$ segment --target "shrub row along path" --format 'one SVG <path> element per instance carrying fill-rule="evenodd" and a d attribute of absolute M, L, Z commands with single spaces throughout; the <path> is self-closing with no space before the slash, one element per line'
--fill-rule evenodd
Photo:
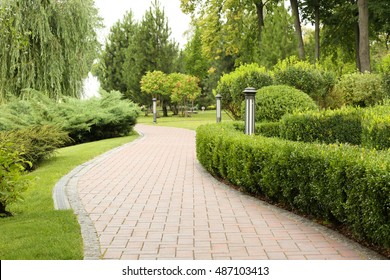
<path fill-rule="evenodd" d="M 144 136 L 140 139 L 104 156 L 91 164 L 89 168 L 75 177 L 79 199 L 93 225 L 86 228 L 82 220 L 83 237 L 86 244 L 86 258 L 155 260 L 164 259 L 198 259 L 202 260 L 213 259 L 253 259 L 376 259 L 378 255 L 328 229 L 230 188 L 209 175 L 197 161 L 195 149 L 195 132 L 190 130 L 142 125 L 137 125 L 136 129 Z M 97 239 L 98 249 L 93 253 L 88 249 L 93 242 L 94 235 Z"/>

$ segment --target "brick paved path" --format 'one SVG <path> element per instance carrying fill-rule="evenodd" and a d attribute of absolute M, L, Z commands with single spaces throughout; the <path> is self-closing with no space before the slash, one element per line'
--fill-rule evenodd
<path fill-rule="evenodd" d="M 376 258 L 375 254 L 325 228 L 231 189 L 213 178 L 197 162 L 195 152 L 195 133 L 189 130 L 151 126 L 137 125 L 137 130 L 144 134 L 143 138 L 113 153 L 96 164 L 78 179 L 78 190 L 80 198 L 96 229 L 100 244 L 101 257 L 105 259 L 140 259 L 144 260 L 167 259 L 220 259 L 279 259 L 359 259 Z"/>

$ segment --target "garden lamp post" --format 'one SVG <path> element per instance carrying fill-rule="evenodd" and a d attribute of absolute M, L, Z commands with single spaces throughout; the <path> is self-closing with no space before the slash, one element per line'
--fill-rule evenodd
<path fill-rule="evenodd" d="M 153 103 L 153 123 L 155 123 L 156 125 L 157 121 L 157 99 L 155 98 L 152 99 Z"/>
<path fill-rule="evenodd" d="M 221 122 L 221 117 L 222 119 L 221 112 L 221 102 L 222 96 L 219 94 L 217 94 L 216 97 L 216 121 L 217 123 Z"/>
<path fill-rule="evenodd" d="M 243 92 L 245 95 L 245 105 L 246 103 L 245 112 L 245 134 L 250 135 L 254 134 L 255 132 L 255 101 L 256 89 L 251 87 L 247 87 Z"/>

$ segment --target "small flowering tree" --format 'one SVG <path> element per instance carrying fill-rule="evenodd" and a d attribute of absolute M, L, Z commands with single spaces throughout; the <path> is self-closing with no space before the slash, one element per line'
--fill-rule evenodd
<path fill-rule="evenodd" d="M 188 105 L 188 101 L 192 101 L 192 107 L 194 106 L 194 102 L 197 97 L 201 94 L 201 89 L 199 86 L 199 78 L 192 76 L 179 73 L 173 73 L 169 75 L 169 83 L 171 90 L 171 101 L 180 104 L 181 108 L 182 116 L 187 116 L 187 111 L 186 109 Z"/>
<path fill-rule="evenodd" d="M 154 71 L 152 72 L 148 71 L 142 78 L 140 82 L 141 86 L 141 90 L 142 92 L 150 95 L 154 98 L 158 98 L 160 101 L 163 108 L 164 116 L 167 116 L 166 104 L 170 102 L 168 96 L 172 93 L 167 82 L 168 76 L 164 73 L 160 71 Z"/>

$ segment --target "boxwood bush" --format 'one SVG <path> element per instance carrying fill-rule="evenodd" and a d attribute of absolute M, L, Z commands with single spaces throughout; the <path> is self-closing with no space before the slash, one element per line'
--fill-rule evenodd
<path fill-rule="evenodd" d="M 256 96 L 256 122 L 274 122 L 278 121 L 286 114 L 296 112 L 300 112 L 310 110 L 314 110 L 318 108 L 315 102 L 305 93 L 292 87 L 288 86 L 279 85 L 277 86 L 268 86 L 258 90 Z M 243 103 L 243 110 L 245 113 L 245 108 Z"/>
<path fill-rule="evenodd" d="M 370 108 L 364 110 L 364 114 L 362 116 L 362 146 L 375 149 L 381 150 L 390 149 L 390 105 L 384 106 L 378 106 Z"/>
<path fill-rule="evenodd" d="M 355 236 L 386 248 L 390 247 L 390 156 L 388 152 L 363 149 L 346 145 L 331 145 L 296 142 L 275 138 L 268 138 L 260 136 L 248 136 L 236 130 L 233 124 L 215 124 L 198 127 L 196 137 L 196 150 L 199 161 L 206 169 L 215 175 L 223 178 L 251 193 L 262 194 L 274 201 L 285 204 L 303 213 L 340 223 L 348 227 L 353 232 Z"/>

